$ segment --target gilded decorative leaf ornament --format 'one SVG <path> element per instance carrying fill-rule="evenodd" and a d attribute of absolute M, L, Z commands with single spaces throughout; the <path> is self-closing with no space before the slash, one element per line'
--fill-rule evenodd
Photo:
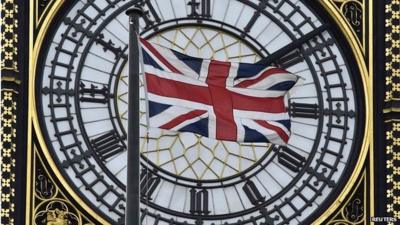
<path fill-rule="evenodd" d="M 39 208 L 35 216 L 35 224 L 58 225 L 66 225 L 79 224 L 79 219 L 77 215 L 69 209 L 73 207 L 67 205 L 69 204 L 65 202 L 60 199 L 55 199 L 44 203 L 45 207 L 46 208 L 40 209 Z"/>

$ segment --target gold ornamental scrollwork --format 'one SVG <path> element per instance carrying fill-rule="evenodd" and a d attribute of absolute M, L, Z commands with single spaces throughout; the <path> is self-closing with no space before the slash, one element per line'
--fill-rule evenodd
<path fill-rule="evenodd" d="M 34 219 L 35 225 L 40 225 L 44 224 L 49 225 L 63 225 L 82 224 L 81 221 L 82 220 L 79 215 L 75 210 L 69 203 L 62 199 L 55 198 L 50 200 L 42 202 L 37 208 L 37 211 Z"/>
<path fill-rule="evenodd" d="M 49 173 L 36 149 L 35 150 L 35 169 L 33 194 L 34 198 L 34 206 L 32 224 L 37 225 L 92 225 L 95 224 L 85 217 L 68 199 L 57 185 Z"/>
<path fill-rule="evenodd" d="M 35 29 L 40 27 L 41 26 L 45 16 L 47 15 L 48 11 L 52 6 L 54 4 L 55 0 L 36 0 L 33 7 L 34 9 L 34 25 Z"/>
<path fill-rule="evenodd" d="M 365 27 L 364 29 L 365 21 L 366 9 L 364 0 L 331 0 L 337 7 L 340 12 L 347 21 L 351 28 L 358 38 L 359 40 L 360 45 L 362 45 L 365 49 Z"/>
<path fill-rule="evenodd" d="M 353 0 L 349 1 L 348 1 L 341 5 L 340 9 L 343 14 L 348 20 L 348 21 L 355 31 L 358 34 L 362 32 L 362 20 L 363 6 L 361 2 Z"/>
<path fill-rule="evenodd" d="M 327 225 L 357 225 L 368 224 L 366 216 L 366 204 L 365 200 L 367 196 L 366 179 L 366 173 L 365 170 L 358 183 L 354 188 L 354 191 L 350 194 L 348 199 L 342 206 L 329 222 L 327 222 Z"/>
<path fill-rule="evenodd" d="M 54 197 L 58 194 L 58 190 L 55 186 L 51 179 L 46 176 L 43 172 L 41 168 L 37 168 L 37 175 L 35 181 L 35 197 L 36 197 L 42 200 L 50 199 Z"/>

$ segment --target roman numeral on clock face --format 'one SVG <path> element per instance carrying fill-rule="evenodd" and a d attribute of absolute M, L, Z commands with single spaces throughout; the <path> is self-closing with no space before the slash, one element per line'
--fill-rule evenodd
<path fill-rule="evenodd" d="M 292 117 L 310 118 L 314 119 L 318 119 L 320 112 L 319 113 L 319 108 L 317 104 L 313 104 L 301 103 L 291 102 L 289 105 L 289 115 Z"/>
<path fill-rule="evenodd" d="M 80 84 L 80 91 L 79 89 L 80 96 L 79 100 L 82 102 L 86 102 L 97 103 L 106 104 L 111 96 L 109 93 L 109 90 L 107 86 L 103 85 L 102 89 L 100 87 L 93 84 L 91 84 L 89 88 L 82 81 Z"/>
<path fill-rule="evenodd" d="M 142 197 L 147 199 L 148 200 L 152 200 L 151 197 L 151 196 L 156 189 L 159 184 L 161 180 L 161 178 L 157 176 L 154 176 L 151 172 L 146 169 L 142 169 L 140 176 L 140 188 Z"/>
<path fill-rule="evenodd" d="M 189 17 L 197 17 L 210 18 L 211 16 L 211 1 L 209 0 L 201 0 L 201 2 L 197 2 L 197 0 L 192 0 L 187 4 L 189 5 L 191 9 L 191 15 L 190 13 Z M 197 12 L 197 10 L 199 7 L 200 5 L 200 13 Z"/>
<path fill-rule="evenodd" d="M 160 17 L 158 14 L 155 8 L 150 0 L 145 0 L 137 4 L 142 7 L 146 5 L 148 9 L 144 13 L 143 18 L 146 25 L 145 29 L 147 29 L 151 27 L 156 23 L 162 22 L 161 21 Z M 154 20 L 150 17 L 152 16 L 154 19 Z"/>
<path fill-rule="evenodd" d="M 286 147 L 282 147 L 284 148 L 278 153 L 278 162 L 290 170 L 294 172 L 299 172 L 304 165 L 305 165 L 306 160 L 307 159 L 294 151 Z"/>
<path fill-rule="evenodd" d="M 101 34 L 96 37 L 96 44 L 103 46 L 103 51 L 105 52 L 109 51 L 113 53 L 115 55 L 115 59 L 117 59 L 122 56 L 125 57 L 127 56 L 123 54 L 123 50 L 122 47 L 116 47 L 114 42 L 110 39 L 107 41 L 103 39 L 105 39 L 104 34 Z"/>
<path fill-rule="evenodd" d="M 299 63 L 304 61 L 304 58 L 300 51 L 301 50 L 296 49 L 296 50 L 277 60 L 277 64 L 282 68 L 288 68 Z"/>
<path fill-rule="evenodd" d="M 190 213 L 193 214 L 209 214 L 210 212 L 208 209 L 209 200 L 208 191 L 205 189 L 197 191 L 196 189 L 191 189 L 190 192 Z"/>
<path fill-rule="evenodd" d="M 250 32 L 251 29 L 256 22 L 260 16 L 261 14 L 261 10 L 265 9 L 267 4 L 263 1 L 260 1 L 258 7 L 259 9 L 256 10 L 246 26 L 245 26 L 244 30 L 246 33 Z"/>
<path fill-rule="evenodd" d="M 249 180 L 248 180 L 242 188 L 245 193 L 253 205 L 257 205 L 265 200 L 265 196 L 262 196 L 256 185 L 255 185 L 253 181 Z"/>
<path fill-rule="evenodd" d="M 96 153 L 99 157 L 100 159 L 104 161 L 108 159 L 113 156 L 117 155 L 119 153 L 123 152 L 125 149 L 123 145 L 121 143 L 119 135 L 114 131 L 112 130 L 96 138 L 91 140 L 91 143 Z"/>

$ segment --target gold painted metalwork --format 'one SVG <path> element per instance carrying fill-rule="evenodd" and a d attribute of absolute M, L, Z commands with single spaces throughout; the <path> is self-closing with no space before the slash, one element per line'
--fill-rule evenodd
<path fill-rule="evenodd" d="M 2 224 L 12 225 L 15 224 L 13 213 L 15 213 L 15 187 L 16 177 L 15 173 L 16 169 L 16 138 L 17 132 L 15 127 L 17 118 L 16 116 L 17 106 L 16 98 L 17 94 L 12 90 L 2 89 L 0 106 L 1 110 L 0 119 L 1 117 L 0 134 L 1 139 L 0 143 L 1 155 L 0 159 L 1 175 L 1 210 L 0 215 Z"/>
<path fill-rule="evenodd" d="M 385 35 L 385 53 L 386 61 L 385 59 L 386 82 L 385 105 L 384 113 L 396 112 L 400 112 L 400 108 L 397 103 L 396 105 L 393 104 L 400 101 L 400 69 L 398 65 L 400 64 L 400 39 L 398 38 L 400 34 L 400 14 L 398 10 L 400 6 L 400 1 L 389 1 L 385 8 L 385 12 L 386 16 L 385 26 L 387 31 Z"/>
<path fill-rule="evenodd" d="M 17 16 L 18 10 L 18 6 L 14 0 L 5 0 L 0 3 L 0 9 L 2 17 L 1 20 L 1 28 L 2 26 L 1 35 L 1 59 L 0 63 L 1 71 L 6 70 L 18 72 L 18 63 L 17 59 L 18 53 L 18 33 L 17 35 L 18 21 Z M 11 77 L 7 79 L 12 79 Z"/>
<path fill-rule="evenodd" d="M 261 58 L 254 50 L 250 49 L 245 42 L 220 30 L 204 27 L 187 26 L 161 32 L 151 39 L 151 41 L 159 44 L 164 43 L 169 43 L 164 47 L 170 48 L 185 54 L 192 54 L 192 56 L 220 60 L 226 60 L 240 62 L 254 63 L 260 60 Z M 228 50 L 231 49 L 235 49 L 239 53 L 236 55 L 230 55 L 233 53 Z M 221 46 L 217 46 L 216 42 L 223 45 Z M 178 38 L 183 37 L 185 38 Z"/>
<path fill-rule="evenodd" d="M 385 98 L 386 108 L 384 109 L 384 113 L 400 112 L 400 108 L 397 106 L 392 106 L 392 104 L 400 100 L 400 84 L 399 80 L 400 76 L 400 41 L 398 38 L 400 34 L 400 14 L 398 10 L 400 6 L 400 1 L 396 0 L 397 1 L 387 1 L 385 8 L 385 25 L 386 29 L 385 40 L 385 61 L 386 83 L 386 89 Z M 387 189 L 386 198 L 387 200 L 386 211 L 388 215 L 400 220 L 400 137 L 400 120 L 393 119 L 385 121 L 386 139 L 386 164 L 387 174 L 386 179 Z M 394 225 L 394 222 L 389 222 L 390 225 Z"/>
<path fill-rule="evenodd" d="M 366 169 L 365 169 L 362 176 L 354 187 L 352 193 L 350 193 L 348 198 L 341 207 L 336 213 L 333 217 L 333 219 L 328 222 L 327 225 L 369 225 L 369 220 L 367 216 L 366 210 L 368 209 L 365 199 L 366 199 L 368 194 L 367 189 L 367 182 L 368 184 L 366 173 Z"/>
<path fill-rule="evenodd" d="M 386 158 L 387 158 L 386 162 L 387 176 L 386 175 L 387 191 L 386 195 L 387 201 L 386 210 L 389 216 L 391 216 L 399 220 L 400 218 L 400 199 L 399 195 L 400 189 L 400 178 L 399 180 L 400 171 L 400 121 L 396 120 L 390 120 L 392 121 L 387 121 L 385 125 L 386 129 Z M 387 223 L 393 225 L 395 223 Z"/>
<path fill-rule="evenodd" d="M 50 175 L 47 168 L 43 165 L 43 160 L 38 152 L 36 146 L 34 146 L 35 151 L 35 155 L 33 162 L 35 170 L 33 178 L 34 184 L 31 195 L 33 196 L 33 217 L 30 223 L 34 225 L 40 225 L 44 224 L 49 225 L 64 225 L 68 224 L 85 225 L 93 225 L 95 224 L 91 221 L 71 203 L 61 189 L 57 185 L 53 178 Z"/>
<path fill-rule="evenodd" d="M 347 198 L 354 186 L 357 182 L 357 178 L 364 168 L 364 163 L 366 158 L 369 153 L 372 154 L 373 150 L 373 144 L 372 146 L 373 136 L 371 135 L 373 125 L 372 121 L 373 109 L 373 98 L 372 91 L 373 89 L 372 74 L 368 71 L 364 57 L 363 49 L 358 38 L 346 19 L 336 5 L 332 0 L 328 1 L 320 0 L 319 1 L 336 23 L 338 27 L 344 35 L 346 39 L 349 43 L 360 71 L 365 93 L 365 113 L 366 111 L 365 120 L 363 142 L 356 166 L 353 172 L 344 188 L 333 203 L 313 224 L 318 225 L 326 223 L 327 218 L 333 214 Z M 370 215 L 374 216 L 374 207 L 370 206 Z M 369 23 L 372 23 L 372 16 L 370 16 Z M 372 183 L 373 177 L 369 176 Z M 373 204 L 373 200 L 371 200 L 371 204 Z M 371 41 L 369 45 L 372 45 Z"/>
<path fill-rule="evenodd" d="M 367 16 L 366 8 L 366 4 L 367 0 L 328 0 L 333 3 L 342 16 L 347 22 L 353 33 L 357 39 L 359 44 L 363 49 L 363 53 L 365 54 L 367 46 L 366 45 L 366 14 Z M 360 39 L 357 37 L 357 33 L 360 33 L 361 35 Z"/>
<path fill-rule="evenodd" d="M 33 129 L 37 136 L 40 148 L 43 153 L 46 160 L 56 177 L 61 186 L 65 189 L 69 196 L 74 199 L 85 212 L 97 220 L 96 223 L 105 225 L 109 224 L 106 220 L 99 215 L 82 200 L 74 191 L 69 184 L 61 174 L 51 156 L 47 148 L 41 132 L 37 116 L 35 102 L 34 103 L 35 88 L 30 88 L 30 90 L 28 102 L 30 103 L 29 108 L 29 116 L 30 120 L 28 124 L 28 137 L 31 137 L 28 141 L 27 166 L 27 194 L 26 205 L 30 207 L 26 207 L 26 218 L 25 225 L 31 225 L 31 219 L 33 211 L 32 202 L 33 198 L 32 193 L 33 183 L 32 176 L 33 178 L 32 169 L 33 158 L 35 155 L 34 147 L 32 144 Z M 52 20 L 53 20 L 58 11 L 65 1 L 63 0 L 55 0 L 45 17 L 44 17 L 34 42 L 33 41 L 33 31 L 35 30 L 34 19 L 34 8 L 30 6 L 30 43 L 32 44 L 30 47 L 30 60 L 29 65 L 32 76 L 29 77 L 29 87 L 34 87 L 34 83 L 36 68 L 38 60 L 39 52 L 42 46 L 44 38 Z M 37 0 L 30 0 L 30 5 L 33 6 Z"/>
<path fill-rule="evenodd" d="M 39 26 L 39 25 L 43 19 L 43 17 L 45 17 L 47 12 L 51 7 L 51 3 L 55 0 L 37 0 L 37 1 L 34 7 L 35 7 L 35 23 L 36 27 Z M 43 10 L 41 12 L 40 9 L 42 6 Z"/>
<path fill-rule="evenodd" d="M 18 90 L 3 88 L 1 91 L 0 116 L 0 138 L 0 150 L 1 154 L 0 159 L 1 175 L 1 208 L 0 215 L 2 224 L 13 225 L 15 221 L 16 200 L 15 198 L 16 192 L 15 188 L 16 184 L 16 155 L 17 143 L 16 139 L 17 135 L 16 127 L 17 121 L 17 106 Z M 18 24 L 18 4 L 13 0 L 5 0 L 0 3 L 1 25 L 1 32 L 0 36 L 1 42 L 0 46 L 1 56 L 0 61 L 1 81 L 13 82 L 19 85 L 18 74 L 18 36 L 17 32 Z"/>
<path fill-rule="evenodd" d="M 361 152 L 356 167 L 342 192 L 324 214 L 319 217 L 313 224 L 324 224 L 327 218 L 335 212 L 351 191 L 353 187 L 357 182 L 357 175 L 361 173 L 363 168 L 363 163 L 371 146 L 371 133 L 372 123 L 371 117 L 373 110 L 371 106 L 372 100 L 372 79 L 367 70 L 363 56 L 363 50 L 360 43 L 349 24 L 338 9 L 331 0 L 327 1 L 319 0 L 326 10 L 334 19 L 349 42 L 361 72 L 364 87 L 366 94 L 366 100 L 365 104 L 366 116 L 365 133 L 363 137 L 363 142 Z M 35 97 L 34 88 L 31 88 L 30 99 L 30 106 L 29 113 L 35 132 L 38 136 L 39 145 L 44 155 L 55 175 L 68 194 L 90 215 L 97 219 L 100 224 L 109 224 L 96 213 L 76 194 L 66 180 L 61 175 L 47 148 L 39 127 L 35 104 L 33 96 Z M 43 23 L 30 53 L 30 66 L 33 76 L 30 76 L 30 87 L 34 87 L 34 80 L 37 60 L 42 43 L 50 23 L 65 0 L 57 0 L 52 6 L 45 18 L 43 18 Z M 28 177 L 31 173 L 29 167 L 32 162 L 32 147 L 28 153 Z M 28 180 L 27 190 L 29 194 L 29 185 L 32 185 L 32 180 Z M 27 207 L 27 215 L 30 215 L 29 207 Z M 30 221 L 26 221 L 26 225 L 30 225 Z M 33 26 L 31 23 L 31 37 Z M 30 0 L 31 4 L 35 0 Z M 370 24 L 372 20 L 370 15 Z M 34 14 L 31 10 L 31 15 Z"/>
<path fill-rule="evenodd" d="M 374 181 L 375 175 L 374 144 L 374 129 L 371 128 L 369 139 L 370 139 L 369 162 L 369 196 L 370 204 L 369 209 L 371 217 L 375 216 L 375 185 Z M 364 46 L 365 49 L 367 49 L 369 62 L 368 61 L 369 77 L 370 90 L 369 95 L 369 101 L 371 101 L 371 105 L 370 109 L 371 115 L 374 115 L 374 110 L 372 106 L 374 105 L 373 91 L 374 79 L 374 50 L 373 41 L 368 41 L 368 46 Z M 374 14 L 375 12 L 373 8 L 373 0 L 368 0 L 368 19 L 369 17 L 368 26 L 368 34 L 364 34 L 364 39 L 368 37 L 368 40 L 373 40 L 374 34 L 375 34 L 374 27 Z M 364 19 L 367 13 L 366 8 L 364 8 Z M 374 126 L 372 123 L 371 126 L 373 128 Z M 373 225 L 374 222 L 370 223 Z M 367 26 L 364 27 L 367 28 Z M 365 19 L 364 20 L 366 23 Z"/>

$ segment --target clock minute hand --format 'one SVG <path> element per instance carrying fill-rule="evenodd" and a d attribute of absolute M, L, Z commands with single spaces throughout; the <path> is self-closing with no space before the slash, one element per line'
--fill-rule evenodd
<path fill-rule="evenodd" d="M 308 33 L 300 38 L 293 41 L 293 42 L 270 55 L 264 58 L 257 62 L 258 64 L 269 65 L 270 65 L 300 46 L 307 41 L 324 31 L 328 28 L 328 24 L 325 24 Z"/>

